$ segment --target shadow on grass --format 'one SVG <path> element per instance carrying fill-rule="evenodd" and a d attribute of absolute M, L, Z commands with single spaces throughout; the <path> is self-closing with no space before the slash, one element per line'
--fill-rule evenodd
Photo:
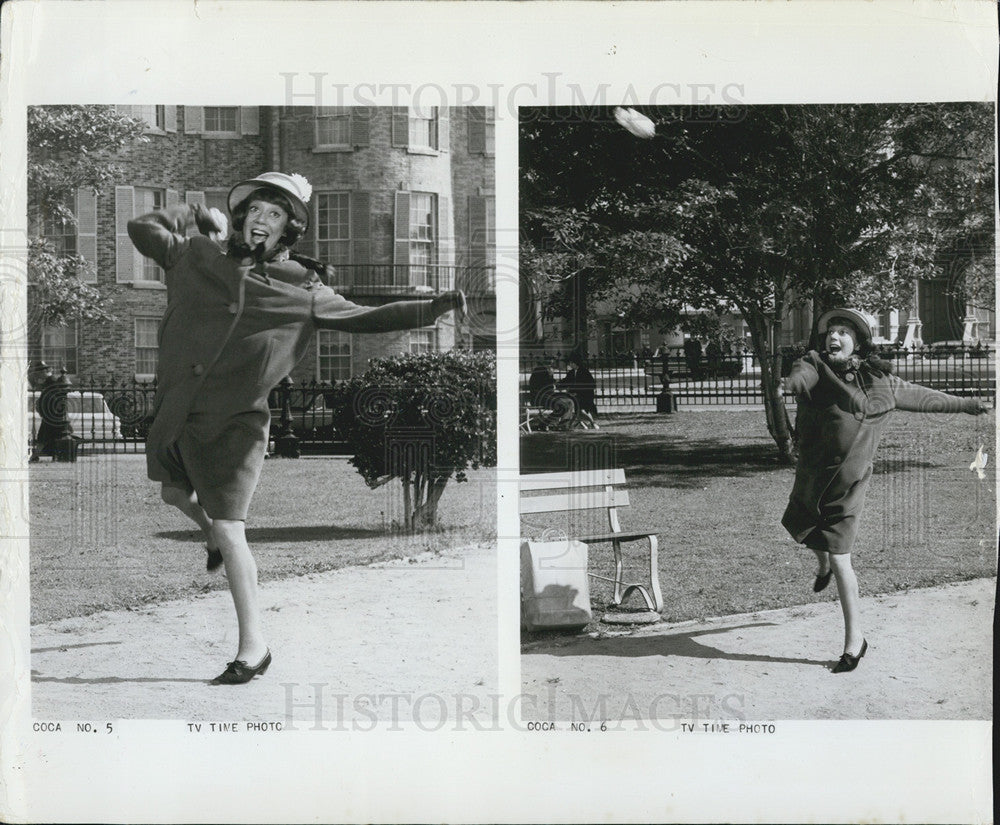
<path fill-rule="evenodd" d="M 373 538 L 390 535 L 398 535 L 388 530 L 337 526 L 333 525 L 312 525 L 308 526 L 293 526 L 274 528 L 250 528 L 245 531 L 248 542 L 299 542 L 330 541 Z M 165 538 L 180 541 L 203 543 L 204 539 L 197 530 L 173 530 L 154 533 L 157 538 Z"/>
<path fill-rule="evenodd" d="M 761 439 L 761 443 L 736 443 L 724 437 L 713 439 L 693 439 L 678 435 L 625 435 L 603 431 L 584 432 L 522 434 L 520 449 L 521 474 L 621 467 L 628 469 L 628 479 L 651 488 L 701 488 L 706 477 L 747 477 L 769 472 L 786 472 L 793 468 L 779 462 L 774 443 L 769 439 Z M 896 459 L 875 462 L 875 475 L 891 475 L 917 468 L 927 469 L 938 466 L 932 462 L 908 458 Z"/>
<path fill-rule="evenodd" d="M 725 651 L 696 641 L 694 637 L 729 632 L 740 629 L 775 626 L 774 622 L 760 622 L 735 626 L 661 635 L 637 636 L 632 637 L 576 638 L 568 642 L 544 639 L 534 641 L 525 646 L 523 655 L 548 655 L 560 657 L 579 656 L 605 656 L 635 658 L 654 656 L 728 660 L 732 661 L 795 664 L 828 667 L 835 664 L 835 660 L 817 660 L 765 655 L 756 653 L 736 653 Z"/>

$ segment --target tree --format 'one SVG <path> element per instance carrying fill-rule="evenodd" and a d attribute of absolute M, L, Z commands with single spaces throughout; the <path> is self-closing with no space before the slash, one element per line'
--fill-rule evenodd
<path fill-rule="evenodd" d="M 116 113 L 112 106 L 29 106 L 27 125 L 28 140 L 27 175 L 29 243 L 28 260 L 29 312 L 39 323 L 59 326 L 77 318 L 108 320 L 107 299 L 80 279 L 90 264 L 80 255 L 57 249 L 45 236 L 53 227 L 78 224 L 73 205 L 77 189 L 99 190 L 113 183 L 123 170 L 114 162 L 114 155 L 135 142 L 143 141 L 144 122 Z"/>
<path fill-rule="evenodd" d="M 877 312 L 909 304 L 914 278 L 939 276 L 954 246 L 989 235 L 993 215 L 991 145 L 992 107 L 974 104 L 911 104 L 899 105 L 723 107 L 707 118 L 705 109 L 674 107 L 646 111 L 658 124 L 658 136 L 642 142 L 616 126 L 609 112 L 567 123 L 566 112 L 544 112 L 523 126 L 521 135 L 522 202 L 525 236 L 521 265 L 539 284 L 573 278 L 572 267 L 586 268 L 588 298 L 611 302 L 619 316 L 633 324 L 675 327 L 685 305 L 707 310 L 736 309 L 746 321 L 759 363 L 767 424 L 784 461 L 794 460 L 791 429 L 781 394 L 777 346 L 782 320 L 790 307 L 810 301 L 817 317 L 824 308 L 846 304 Z M 549 306 L 566 311 L 565 302 L 557 295 Z"/>
<path fill-rule="evenodd" d="M 403 490 L 405 530 L 416 530 L 435 526 L 438 503 L 451 477 L 459 483 L 467 481 L 465 470 L 496 466 L 496 392 L 495 355 L 454 351 L 448 353 L 409 355 L 373 361 L 365 373 L 336 385 L 330 402 L 336 428 L 354 453 L 351 462 L 371 488 L 399 477 Z"/>

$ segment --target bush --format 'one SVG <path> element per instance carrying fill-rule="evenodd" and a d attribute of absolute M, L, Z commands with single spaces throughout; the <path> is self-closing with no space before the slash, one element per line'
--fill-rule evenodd
<path fill-rule="evenodd" d="M 439 498 L 452 475 L 458 483 L 466 481 L 465 470 L 496 466 L 496 375 L 494 354 L 455 351 L 446 353 L 409 355 L 373 361 L 365 373 L 335 386 L 328 401 L 334 415 L 334 423 L 353 454 L 351 461 L 368 485 L 374 488 L 396 477 L 403 483 L 405 528 L 414 530 L 435 525 Z"/>

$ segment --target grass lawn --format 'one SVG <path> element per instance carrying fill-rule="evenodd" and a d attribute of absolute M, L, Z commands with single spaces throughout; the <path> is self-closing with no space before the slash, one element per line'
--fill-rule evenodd
<path fill-rule="evenodd" d="M 559 471 L 597 467 L 624 467 L 632 506 L 622 512 L 623 529 L 649 527 L 660 534 L 660 577 L 665 603 L 664 618 L 673 621 L 781 607 L 835 598 L 835 586 L 818 595 L 811 593 L 816 557 L 789 538 L 779 523 L 793 482 L 794 469 L 777 463 L 776 450 L 760 410 L 682 411 L 671 415 L 645 413 L 603 416 L 600 431 L 524 434 L 521 438 L 521 473 Z M 853 557 L 863 594 L 874 594 L 996 574 L 995 462 L 991 454 L 985 481 L 968 469 L 979 444 L 992 453 L 996 416 L 930 415 L 896 412 L 875 458 L 874 472 Z M 522 534 L 535 535 L 546 529 L 604 532 L 606 525 L 555 518 L 526 517 Z M 611 547 L 591 547 L 591 570 L 611 574 Z M 605 583 L 591 579 L 591 596 L 598 618 L 610 595 Z"/>
<path fill-rule="evenodd" d="M 157 601 L 227 587 L 223 572 L 205 572 L 205 553 L 199 530 L 180 513 L 160 501 L 159 486 L 145 479 L 145 456 L 83 455 L 75 464 L 39 463 L 30 466 L 31 541 L 30 559 L 32 623 Z M 392 525 L 402 514 L 402 488 L 397 480 L 371 491 L 348 461 L 337 458 L 268 459 L 247 520 L 247 533 L 263 581 L 434 551 L 496 541 L 496 491 L 494 470 L 470 471 L 468 483 L 450 483 L 439 504 L 439 531 L 412 536 L 397 534 Z M 330 596 L 349 600 L 349 592 Z"/>

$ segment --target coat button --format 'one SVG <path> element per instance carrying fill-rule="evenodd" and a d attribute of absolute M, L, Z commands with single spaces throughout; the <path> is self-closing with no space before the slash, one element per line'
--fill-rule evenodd
<path fill-rule="evenodd" d="M 238 311 L 238 304 L 234 302 L 229 305 L 228 308 L 229 313 L 235 315 Z"/>
<path fill-rule="evenodd" d="M 200 376 L 204 374 L 205 369 L 202 364 L 197 364 L 192 366 L 192 371 L 195 376 Z"/>

